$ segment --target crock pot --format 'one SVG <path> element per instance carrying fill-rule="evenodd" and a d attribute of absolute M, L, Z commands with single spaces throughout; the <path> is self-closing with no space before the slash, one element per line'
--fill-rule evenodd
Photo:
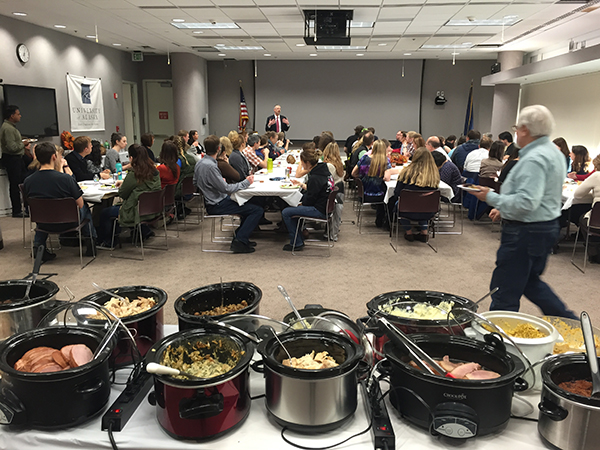
<path fill-rule="evenodd" d="M 259 304 L 262 297 L 262 292 L 258 287 L 251 283 L 245 282 L 227 282 L 222 284 L 218 283 L 201 287 L 188 291 L 177 298 L 174 304 L 175 311 L 178 317 L 179 330 L 190 329 L 200 327 L 208 320 L 218 321 L 229 314 L 259 314 Z M 224 305 L 238 304 L 245 300 L 249 306 L 235 312 L 216 316 L 196 315 L 196 313 L 207 311 L 222 304 Z M 223 291 L 221 294 L 221 287 Z"/>
<path fill-rule="evenodd" d="M 267 410 L 277 423 L 288 428 L 310 433 L 327 431 L 337 428 L 352 416 L 357 406 L 358 366 L 364 355 L 364 349 L 343 334 L 326 331 L 308 330 L 298 330 L 281 334 L 277 337 L 261 341 L 257 349 L 263 358 L 265 381 L 265 401 Z M 288 358 L 286 351 L 293 357 L 299 358 L 313 351 L 318 352 L 327 351 L 339 365 L 332 368 L 317 370 L 300 369 L 283 365 L 282 361 Z"/>
<path fill-rule="evenodd" d="M 163 309 L 168 297 L 165 291 L 157 287 L 141 286 L 127 286 L 112 288 L 108 290 L 131 300 L 139 297 L 150 297 L 156 299 L 156 304 L 150 309 L 141 313 L 121 318 L 122 322 L 130 329 L 142 358 L 152 346 L 164 336 L 163 323 Z M 111 363 L 118 367 L 130 364 L 134 361 L 132 343 L 124 330 L 119 330 L 119 338 L 115 346 Z M 81 301 L 89 301 L 102 305 L 111 299 L 111 295 L 99 291 L 82 298 Z M 107 321 L 90 319 L 79 316 L 77 318 L 81 325 L 104 328 Z"/>
<path fill-rule="evenodd" d="M 55 298 L 59 290 L 58 286 L 53 282 L 46 280 L 38 280 L 32 285 L 28 300 L 23 300 L 27 286 L 31 283 L 27 280 L 9 280 L 0 282 L 0 340 L 3 340 L 13 335 L 34 329 L 47 312 L 51 309 L 54 304 Z"/>
<path fill-rule="evenodd" d="M 527 383 L 518 377 L 524 372 L 524 365 L 518 357 L 511 355 L 501 341 L 491 336 L 484 342 L 461 336 L 426 334 L 414 334 L 409 337 L 434 359 L 440 360 L 447 354 L 451 360 L 478 363 L 486 369 L 500 373 L 500 378 L 481 380 L 469 380 L 450 378 L 424 372 L 410 365 L 411 357 L 405 348 L 398 348 L 391 342 L 387 342 L 384 347 L 384 352 L 390 363 L 391 403 L 406 420 L 427 429 L 433 434 L 442 434 L 449 437 L 465 439 L 477 435 L 483 435 L 498 431 L 505 427 L 510 417 L 513 391 L 527 389 Z"/>
<path fill-rule="evenodd" d="M 85 344 L 94 352 L 102 340 L 104 334 L 93 329 L 74 327 L 47 327 L 33 330 L 13 336 L 0 344 L 0 423 L 6 425 L 44 429 L 54 429 L 65 428 L 81 424 L 91 419 L 101 412 L 108 401 L 110 393 L 109 368 L 109 358 L 112 351 L 112 341 L 100 352 L 99 356 L 91 362 L 82 366 L 58 372 L 44 373 L 31 373 L 18 371 L 13 368 L 14 364 L 28 351 L 36 347 L 45 346 L 58 349 L 70 344 Z"/>
<path fill-rule="evenodd" d="M 149 402 L 156 405 L 156 415 L 161 428 L 173 438 L 200 441 L 218 437 L 240 426 L 247 417 L 251 404 L 249 385 L 249 367 L 254 351 L 254 345 L 241 334 L 215 323 L 207 322 L 202 327 L 183 331 L 167 336 L 153 346 L 146 355 L 146 363 L 162 363 L 163 354 L 169 347 L 174 348 L 180 345 L 190 348 L 198 343 L 202 344 L 220 342 L 223 349 L 218 355 L 219 359 L 228 357 L 233 352 L 239 352 L 241 357 L 235 366 L 229 371 L 216 377 L 203 379 L 181 379 L 166 375 L 153 374 L 154 380 L 154 392 L 149 395 Z"/>
<path fill-rule="evenodd" d="M 540 402 L 538 406 L 540 411 L 538 423 L 538 430 L 543 439 L 551 445 L 564 450 L 597 450 L 600 440 L 600 399 L 577 395 L 561 389 L 558 385 L 564 381 L 581 380 L 591 380 L 591 375 L 586 355 L 581 353 L 560 355 L 545 362 L 541 369 L 543 380 L 543 385 Z"/>

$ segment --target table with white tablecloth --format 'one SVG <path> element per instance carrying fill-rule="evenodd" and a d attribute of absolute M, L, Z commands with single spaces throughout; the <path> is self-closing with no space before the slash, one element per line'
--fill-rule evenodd
<path fill-rule="evenodd" d="M 444 182 L 440 180 L 439 189 L 442 197 L 447 198 L 445 199 L 451 200 L 454 196 L 453 190 L 452 190 L 451 186 Z M 390 198 L 394 196 L 394 192 L 397 182 L 397 175 L 394 175 L 392 180 L 386 182 L 387 187 L 387 191 L 385 196 L 384 201 L 387 204 Z"/>
<path fill-rule="evenodd" d="M 231 198 L 241 206 L 253 197 L 260 196 L 280 197 L 289 205 L 294 207 L 298 205 L 302 199 L 302 195 L 299 187 L 293 187 L 285 188 L 281 186 L 290 184 L 289 179 L 296 179 L 293 175 L 295 174 L 297 165 L 290 165 L 278 164 L 275 162 L 272 172 L 268 172 L 266 168 L 257 172 L 254 176 L 254 182 L 248 188 L 238 191 L 231 195 Z M 292 168 L 292 176 L 288 179 L 285 174 L 285 170 L 288 166 Z"/>
<path fill-rule="evenodd" d="M 112 186 L 112 180 L 101 180 L 100 182 L 88 181 L 84 181 L 78 183 L 83 192 L 83 198 L 84 202 L 99 203 L 104 199 L 112 198 L 118 196 L 118 188 Z"/>

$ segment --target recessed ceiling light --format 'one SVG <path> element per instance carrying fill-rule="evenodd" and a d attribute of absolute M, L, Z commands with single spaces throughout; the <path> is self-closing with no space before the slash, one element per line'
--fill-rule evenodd
<path fill-rule="evenodd" d="M 225 57 L 227 55 L 223 53 L 219 53 L 218 56 L 223 57 Z"/>
<path fill-rule="evenodd" d="M 55 28 L 63 29 L 67 27 L 63 25 L 54 25 Z"/>
<path fill-rule="evenodd" d="M 20 16 L 27 16 L 27 14 L 22 12 L 13 12 L 13 15 Z"/>
<path fill-rule="evenodd" d="M 116 46 L 120 46 L 123 44 L 118 43 L 114 43 L 111 45 Z"/>
<path fill-rule="evenodd" d="M 424 49 L 468 49 L 470 48 L 474 45 L 470 43 L 468 44 L 462 44 L 456 45 L 452 44 L 442 45 L 423 45 L 419 48 Z"/>
<path fill-rule="evenodd" d="M 175 27 L 181 29 L 236 29 L 240 27 L 234 23 L 216 23 L 218 22 L 213 23 L 207 22 L 209 23 L 202 23 L 189 22 L 185 23 L 170 23 Z"/>
<path fill-rule="evenodd" d="M 387 43 L 379 43 L 378 46 L 387 46 Z"/>
<path fill-rule="evenodd" d="M 303 43 L 299 43 L 295 45 L 298 47 L 302 47 L 306 45 Z"/>
<path fill-rule="evenodd" d="M 454 56 L 456 56 L 461 54 L 457 52 L 453 52 L 453 53 L 450 54 Z"/>
<path fill-rule="evenodd" d="M 358 57 L 361 57 L 365 55 L 363 53 L 359 53 L 355 55 Z"/>
<path fill-rule="evenodd" d="M 318 50 L 326 50 L 324 51 L 331 50 L 366 50 L 366 46 L 354 46 L 332 45 L 318 45 L 314 47 Z"/>
<path fill-rule="evenodd" d="M 251 50 L 264 50 L 264 47 L 260 46 L 226 46 L 221 44 L 221 45 L 214 46 L 218 49 L 216 50 L 234 50 L 238 51 Z"/>
<path fill-rule="evenodd" d="M 404 56 L 410 56 L 413 54 L 411 53 L 404 53 Z"/>
<path fill-rule="evenodd" d="M 373 28 L 374 23 L 372 22 L 367 22 L 351 21 L 350 24 L 350 28 Z"/>
<path fill-rule="evenodd" d="M 265 57 L 269 57 L 272 55 L 269 53 L 265 53 L 264 55 Z"/>
<path fill-rule="evenodd" d="M 94 39 L 97 37 L 94 35 L 87 35 L 86 38 Z"/>
<path fill-rule="evenodd" d="M 205 32 L 201 31 L 193 31 L 193 34 L 202 34 Z"/>
<path fill-rule="evenodd" d="M 522 20 L 519 16 L 512 15 L 497 19 L 477 19 L 473 18 L 461 19 L 452 19 L 447 22 L 444 26 L 505 26 L 510 26 L 514 25 Z"/>
<path fill-rule="evenodd" d="M 318 55 L 314 53 L 313 53 L 308 56 L 312 57 L 316 57 Z"/>
<path fill-rule="evenodd" d="M 223 47 L 226 45 L 222 43 L 218 43 L 220 44 L 217 44 L 214 46 L 219 47 Z"/>
<path fill-rule="evenodd" d="M 181 23 L 185 22 L 185 19 L 172 19 L 172 22 Z"/>

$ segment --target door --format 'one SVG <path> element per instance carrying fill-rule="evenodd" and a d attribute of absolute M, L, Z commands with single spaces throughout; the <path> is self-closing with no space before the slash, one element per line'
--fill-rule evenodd
<path fill-rule="evenodd" d="M 137 94 L 137 84 L 135 83 L 124 81 L 122 86 L 124 115 L 124 135 L 126 136 L 129 143 L 139 143 L 140 134 L 139 127 L 139 113 Z"/>
<path fill-rule="evenodd" d="M 144 80 L 145 103 L 146 111 L 146 129 L 150 132 L 154 134 L 156 140 L 161 141 L 174 134 L 173 105 L 173 99 L 172 84 L 170 80 Z"/>

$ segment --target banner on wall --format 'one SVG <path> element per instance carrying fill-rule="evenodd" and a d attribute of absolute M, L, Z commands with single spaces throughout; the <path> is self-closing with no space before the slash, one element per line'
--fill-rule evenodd
<path fill-rule="evenodd" d="M 100 79 L 88 78 L 70 74 L 66 74 L 71 130 L 73 132 L 105 131 L 104 114 L 101 81 Z"/>

